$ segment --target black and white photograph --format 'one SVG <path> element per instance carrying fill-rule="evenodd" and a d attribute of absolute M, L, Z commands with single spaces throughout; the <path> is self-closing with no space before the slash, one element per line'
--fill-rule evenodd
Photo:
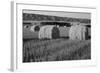
<path fill-rule="evenodd" d="M 63 11 L 59 11 L 41 10 L 37 10 L 23 9 L 22 12 L 22 44 L 22 59 L 23 63 L 41 62 L 45 62 L 60 61 L 69 61 L 86 60 L 91 60 L 91 26 L 91 13 L 87 12 L 81 12 Z"/>
<path fill-rule="evenodd" d="M 92 7 L 81 7 L 57 5 L 48 5 L 36 4 L 28 2 L 24 3 L 25 2 L 14 2 L 12 6 L 14 6 L 11 14 L 12 14 L 12 38 L 11 63 L 11 69 L 14 71 L 27 71 L 38 70 L 57 69 L 73 67 L 77 67 L 92 66 L 96 65 L 97 61 L 96 53 L 97 53 L 95 40 L 96 40 L 95 36 L 96 30 L 96 8 Z"/>

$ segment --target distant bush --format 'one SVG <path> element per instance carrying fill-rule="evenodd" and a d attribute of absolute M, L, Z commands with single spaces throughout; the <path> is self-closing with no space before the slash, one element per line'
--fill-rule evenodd
<path fill-rule="evenodd" d="M 87 23 L 91 23 L 91 20 L 90 19 L 86 19 L 76 18 L 62 17 L 56 16 L 42 15 L 38 14 L 33 14 L 23 13 L 23 20 L 27 20 L 38 21 L 42 21 L 46 20 L 49 21 L 62 21 L 75 22 Z"/>

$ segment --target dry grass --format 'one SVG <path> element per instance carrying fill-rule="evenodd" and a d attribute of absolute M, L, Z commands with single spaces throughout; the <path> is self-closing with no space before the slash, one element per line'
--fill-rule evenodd
<path fill-rule="evenodd" d="M 24 41 L 23 46 L 23 62 L 34 62 L 49 61 L 57 61 L 72 60 L 80 60 L 87 59 L 91 59 L 91 45 L 90 40 L 81 41 L 77 40 L 72 41 L 74 40 L 60 39 L 54 39 L 50 40 L 34 40 Z"/>

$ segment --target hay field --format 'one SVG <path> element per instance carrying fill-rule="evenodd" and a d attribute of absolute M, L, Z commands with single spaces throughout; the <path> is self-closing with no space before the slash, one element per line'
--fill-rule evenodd
<path fill-rule="evenodd" d="M 35 41 L 35 39 L 31 40 L 23 40 L 23 62 L 39 62 L 44 61 L 42 62 L 49 61 L 58 61 L 73 60 L 82 60 L 91 59 L 91 41 L 89 40 L 82 41 L 76 40 L 70 40 L 62 38 L 58 38 L 60 39 L 56 39 L 46 40 L 48 39 L 40 40 L 36 39 Z"/>

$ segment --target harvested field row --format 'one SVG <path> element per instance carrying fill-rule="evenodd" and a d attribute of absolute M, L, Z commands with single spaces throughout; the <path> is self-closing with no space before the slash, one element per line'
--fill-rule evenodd
<path fill-rule="evenodd" d="M 91 58 L 90 54 L 91 56 L 91 45 L 90 40 L 82 41 L 76 40 L 72 41 L 74 40 L 60 39 L 53 39 L 51 40 L 39 40 L 35 41 L 37 40 L 32 40 L 28 41 L 23 44 L 23 62 L 33 62 L 48 61 L 55 61 L 68 60 L 72 60 L 85 59 L 89 59 Z"/>

